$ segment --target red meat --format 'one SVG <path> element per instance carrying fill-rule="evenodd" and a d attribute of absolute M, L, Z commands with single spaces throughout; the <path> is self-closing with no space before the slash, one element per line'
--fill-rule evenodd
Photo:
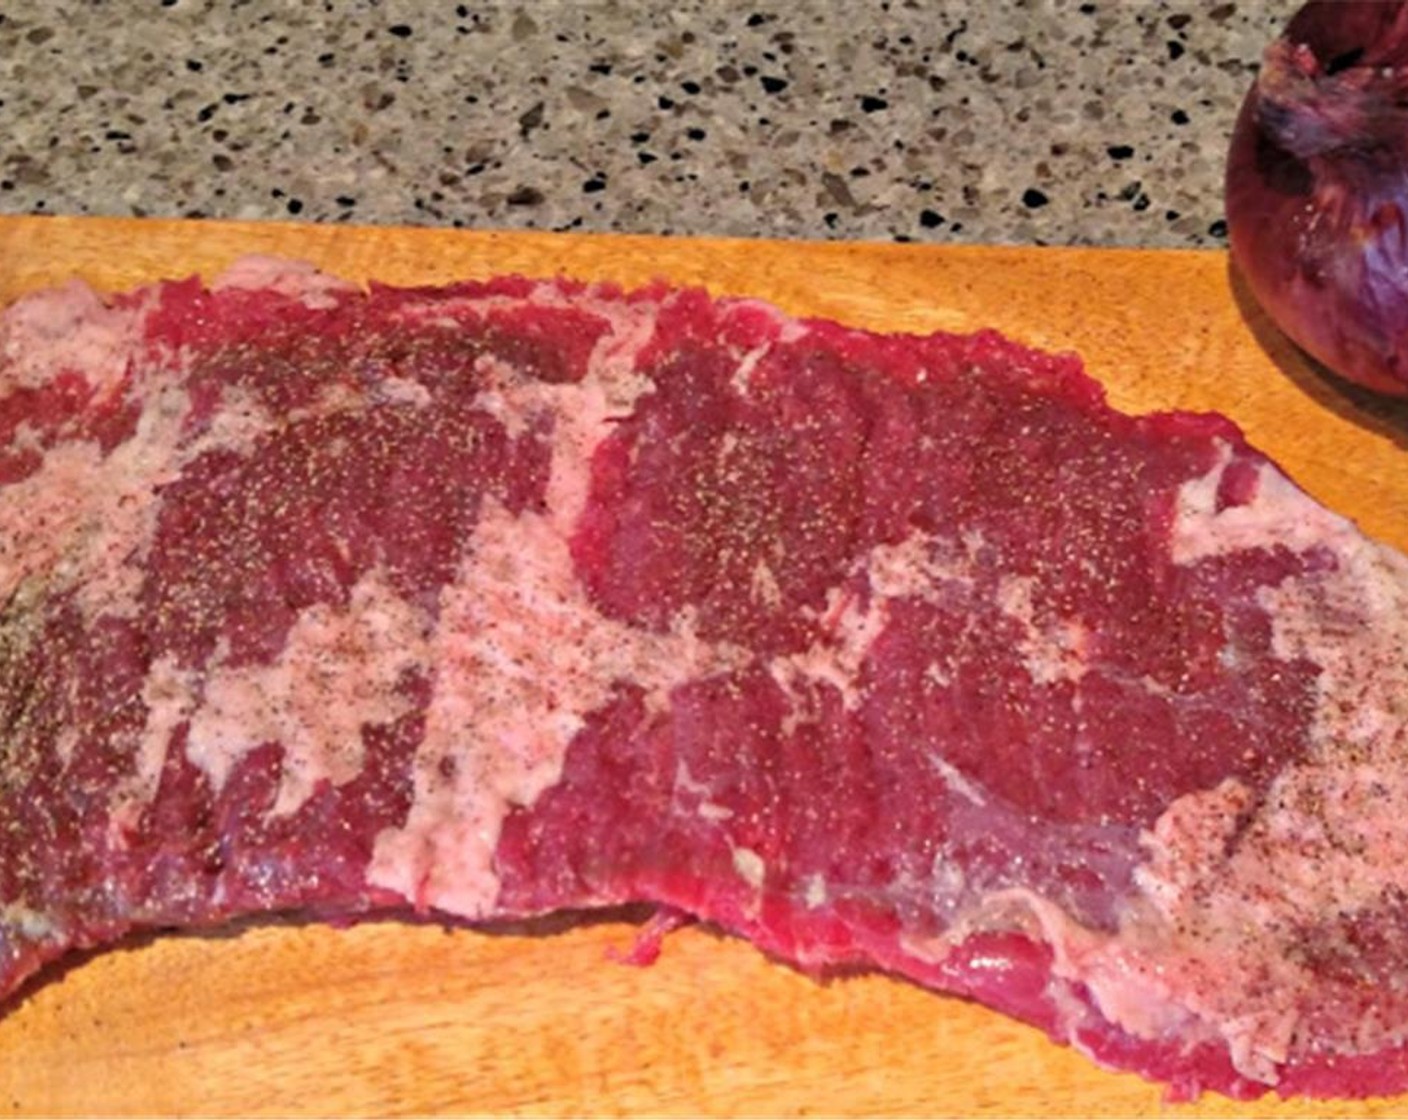
<path fill-rule="evenodd" d="M 1036 353 L 994 335 L 884 336 L 785 316 L 760 302 L 512 279 L 429 290 L 355 289 L 298 267 L 250 261 L 212 287 L 170 282 L 103 302 L 79 286 L 22 300 L 0 320 L 0 992 L 66 952 L 151 927 L 204 927 L 253 912 L 288 911 L 343 918 L 410 907 L 469 922 L 642 900 L 717 923 L 804 969 L 875 966 L 1009 1012 L 1113 1065 L 1193 1093 L 1360 1095 L 1408 1089 L 1408 561 L 1304 496 L 1223 417 L 1117 414 L 1074 359 Z"/>

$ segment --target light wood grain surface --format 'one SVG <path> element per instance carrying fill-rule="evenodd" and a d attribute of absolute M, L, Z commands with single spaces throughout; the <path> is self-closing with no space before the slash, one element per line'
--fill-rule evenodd
<path fill-rule="evenodd" d="M 376 922 L 345 931 L 281 923 L 254 925 L 221 936 L 160 938 L 93 956 L 34 985 L 0 1017 L 0 1110 L 14 1113 L 835 1115 L 1274 1116 L 1384 1116 L 1408 1113 L 1408 1099 L 1308 1104 L 1270 1099 L 1248 1106 L 1213 1097 L 1174 1107 L 1140 1078 L 1100 1071 L 1082 1057 L 983 1009 L 876 975 L 817 985 L 740 943 L 695 928 L 672 935 L 658 964 L 645 970 L 612 963 L 607 951 L 629 947 L 631 926 L 609 922 L 527 936 Z M 1244 300 L 1219 253 L 774 243 L 121 220 L 0 218 L 0 302 L 77 275 L 106 290 L 197 271 L 210 276 L 245 252 L 300 256 L 348 278 L 423 284 L 513 271 L 640 284 L 655 278 L 769 299 L 790 311 L 886 330 L 971 330 L 990 325 L 1037 347 L 1079 351 L 1121 408 L 1214 408 L 1232 416 L 1308 490 L 1380 538 L 1408 550 L 1408 407 L 1344 389 L 1308 366 Z"/>

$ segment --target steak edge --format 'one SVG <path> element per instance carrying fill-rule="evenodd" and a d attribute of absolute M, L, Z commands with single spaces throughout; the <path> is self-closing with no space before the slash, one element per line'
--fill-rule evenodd
<path fill-rule="evenodd" d="M 1116 413 L 1074 358 L 1030 351 L 997 335 L 884 336 L 701 292 L 508 279 L 430 289 L 357 288 L 290 262 L 247 259 L 215 282 L 172 281 L 104 299 L 79 284 L 21 299 L 0 320 L 0 995 L 67 952 L 156 927 L 208 927 L 242 915 L 293 911 L 337 919 L 407 909 L 470 922 L 645 901 L 716 923 L 809 972 L 872 966 L 990 1004 L 1113 1066 L 1163 1081 L 1173 1094 L 1369 1096 L 1408 1088 L 1408 560 L 1310 499 L 1218 415 Z"/>

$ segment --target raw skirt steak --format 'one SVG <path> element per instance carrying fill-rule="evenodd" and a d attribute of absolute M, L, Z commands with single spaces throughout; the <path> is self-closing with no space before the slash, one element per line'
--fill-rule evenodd
<path fill-rule="evenodd" d="M 254 912 L 295 911 L 338 918 L 405 907 L 468 922 L 643 900 L 710 921 L 809 971 L 874 966 L 1017 1015 L 1106 1064 L 1165 1081 L 1174 1093 L 1368 1095 L 1408 1089 L 1408 561 L 1310 500 L 1220 416 L 1117 414 L 1073 358 L 1036 353 L 994 335 L 881 336 L 701 293 L 505 279 L 425 290 L 356 289 L 298 266 L 251 260 L 213 284 L 167 283 L 104 300 L 79 285 L 21 300 L 0 321 L 0 993 L 66 952 L 153 927 L 202 927 Z"/>

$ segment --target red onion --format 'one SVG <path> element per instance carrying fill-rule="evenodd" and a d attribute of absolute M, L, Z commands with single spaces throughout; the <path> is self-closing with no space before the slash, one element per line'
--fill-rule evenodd
<path fill-rule="evenodd" d="M 1233 135 L 1226 178 L 1226 206 L 1233 260 L 1271 319 L 1296 343 L 1345 379 L 1391 394 L 1408 396 L 1408 3 L 1313 0 L 1296 13 L 1282 37 L 1267 49 L 1257 81 L 1244 102 Z"/>

